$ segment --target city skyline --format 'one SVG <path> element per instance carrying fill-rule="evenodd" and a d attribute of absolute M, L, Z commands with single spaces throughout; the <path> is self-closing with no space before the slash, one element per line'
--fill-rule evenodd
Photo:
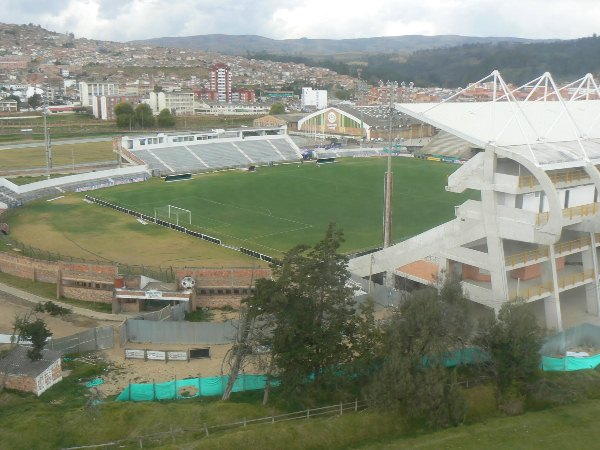
<path fill-rule="evenodd" d="M 132 40 L 174 36 L 186 36 L 210 34 L 258 35 L 274 39 L 292 39 L 304 37 L 314 39 L 344 39 L 383 36 L 418 35 L 446 35 L 516 37 L 536 39 L 569 39 L 596 34 L 600 4 L 592 0 L 574 0 L 570 2 L 555 0 L 533 0 L 496 2 L 491 0 L 425 0 L 417 4 L 403 0 L 379 0 L 352 7 L 346 2 L 335 0 L 324 2 L 309 0 L 302 2 L 287 0 L 253 2 L 248 0 L 224 0 L 220 3 L 192 0 L 3 0 L 3 22 L 18 24 L 32 23 L 60 33 L 74 33 L 76 37 L 123 42 Z"/>

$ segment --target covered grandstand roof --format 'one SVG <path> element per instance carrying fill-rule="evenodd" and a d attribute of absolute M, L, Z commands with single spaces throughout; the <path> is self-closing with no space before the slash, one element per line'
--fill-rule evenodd
<path fill-rule="evenodd" d="M 456 95 L 440 103 L 397 104 L 396 108 L 401 112 L 446 131 L 480 148 L 491 146 L 504 152 L 518 154 L 545 168 L 575 166 L 582 165 L 589 161 L 600 164 L 600 91 L 591 74 L 558 89 L 551 75 L 547 73 L 518 88 L 511 90 L 497 71 L 480 81 L 492 79 L 495 87 L 492 102 L 454 102 Z M 523 100 L 517 100 L 517 92 L 526 94 Z"/>

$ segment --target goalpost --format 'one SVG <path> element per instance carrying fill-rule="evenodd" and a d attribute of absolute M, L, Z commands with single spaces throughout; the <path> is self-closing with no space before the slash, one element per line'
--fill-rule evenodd
<path fill-rule="evenodd" d="M 166 205 L 168 206 L 156 207 L 154 209 L 154 216 L 155 220 L 159 218 L 168 218 L 170 222 L 173 217 L 175 218 L 175 224 L 178 225 L 180 224 L 180 216 L 182 216 L 182 223 L 192 224 L 191 210 L 186 209 L 182 208 L 172 205 Z"/>

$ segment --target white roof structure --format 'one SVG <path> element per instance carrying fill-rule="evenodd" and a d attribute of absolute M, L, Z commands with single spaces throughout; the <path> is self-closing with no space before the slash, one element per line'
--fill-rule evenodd
<path fill-rule="evenodd" d="M 455 135 L 483 149 L 491 145 L 502 153 L 514 153 L 526 158 L 542 169 L 562 168 L 580 166 L 590 162 L 600 164 L 600 90 L 590 74 L 562 88 L 557 87 L 551 75 L 547 73 L 518 88 L 510 90 L 498 72 L 495 72 L 441 103 L 397 104 L 396 110 Z M 455 98 L 477 84 L 492 79 L 494 84 L 493 100 L 486 102 L 452 102 Z M 517 101 L 517 97 L 524 97 L 523 101 Z"/>

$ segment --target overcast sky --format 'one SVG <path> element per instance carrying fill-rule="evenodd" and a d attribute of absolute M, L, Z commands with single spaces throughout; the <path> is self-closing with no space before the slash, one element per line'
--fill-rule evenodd
<path fill-rule="evenodd" d="M 186 36 L 219 33 L 236 35 L 251 34 L 275 39 L 298 38 L 330 38 L 334 39 L 415 34 L 431 35 L 456 34 L 471 36 L 509 36 L 529 38 L 552 38 L 567 39 L 588 36 L 600 32 L 600 0 L 342 0 L 0 0 L 0 22 L 20 24 L 32 23 L 60 33 L 73 32 L 77 38 L 123 41 L 169 36 Z"/>

